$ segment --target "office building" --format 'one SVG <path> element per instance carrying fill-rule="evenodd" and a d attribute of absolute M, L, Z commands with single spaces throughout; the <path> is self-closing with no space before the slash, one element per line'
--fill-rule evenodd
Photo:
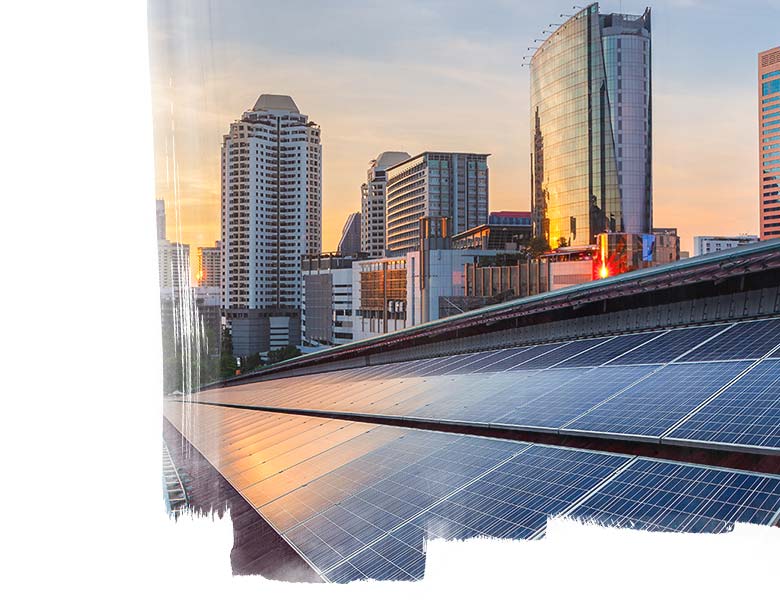
<path fill-rule="evenodd" d="M 202 287 L 221 288 L 221 243 L 218 239 L 213 247 L 200 247 L 197 249 L 198 253 L 198 261 L 197 280 L 198 286 Z"/>
<path fill-rule="evenodd" d="M 322 176 L 320 127 L 300 111 L 290 96 L 262 94 L 252 108 L 231 124 L 229 133 L 224 136 L 221 153 L 222 179 L 221 213 L 222 219 L 222 307 L 232 333 L 233 353 L 239 357 L 300 343 L 301 272 L 300 256 L 321 253 L 321 232 Z"/>
<path fill-rule="evenodd" d="M 361 239 L 361 212 L 349 214 L 342 230 L 342 235 L 338 245 L 338 254 L 345 256 L 356 256 L 360 253 Z"/>
<path fill-rule="evenodd" d="M 748 235 L 729 236 L 695 236 L 694 241 L 693 256 L 698 256 L 709 253 L 716 252 L 752 243 L 759 241 L 759 237 L 754 235 Z"/>
<path fill-rule="evenodd" d="M 424 152 L 391 167 L 387 171 L 386 249 L 389 254 L 398 255 L 418 249 L 419 221 L 422 217 L 447 218 L 451 230 L 447 235 L 453 235 L 486 223 L 488 215 L 488 177 L 487 154 Z"/>
<path fill-rule="evenodd" d="M 452 236 L 452 247 L 457 248 L 478 248 L 494 250 L 518 250 L 526 246 L 530 242 L 532 235 L 532 221 L 530 212 L 512 211 L 490 212 L 487 224 L 479 225 L 463 232 Z"/>
<path fill-rule="evenodd" d="M 496 256 L 500 251 L 477 248 L 453 248 L 448 217 L 424 217 L 418 220 L 418 239 L 415 250 L 381 258 L 353 262 L 352 283 L 354 314 L 352 326 L 354 340 L 360 340 L 438 319 L 453 303 L 447 302 L 450 297 L 464 296 L 464 268 L 480 257 Z"/>
<path fill-rule="evenodd" d="M 531 60 L 531 188 L 535 236 L 546 239 L 552 248 L 562 245 L 579 246 L 594 244 L 597 234 L 604 232 L 649 233 L 652 228 L 652 178 L 651 29 L 650 8 L 640 16 L 600 13 L 598 4 L 594 3 L 579 11 L 553 32 L 536 50 Z"/>
<path fill-rule="evenodd" d="M 390 167 L 411 157 L 407 152 L 388 151 L 382 153 L 375 159 L 371 161 L 367 174 L 367 181 L 361 185 L 361 252 L 370 257 L 379 257 L 384 256 L 386 228 L 385 224 L 386 210 L 386 170 Z"/>
<path fill-rule="evenodd" d="M 353 256 L 323 255 L 302 258 L 303 296 L 301 329 L 304 343 L 316 343 L 328 345 L 338 345 L 353 341 L 352 270 Z"/>
<path fill-rule="evenodd" d="M 758 54 L 758 81 L 759 147 L 760 237 L 766 239 L 780 237 L 780 46 Z"/>

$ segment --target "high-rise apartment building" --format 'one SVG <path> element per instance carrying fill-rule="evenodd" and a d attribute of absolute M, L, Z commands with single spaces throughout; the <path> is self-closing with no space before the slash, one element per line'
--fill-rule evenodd
<path fill-rule="evenodd" d="M 222 306 L 231 328 L 235 355 L 246 355 L 300 342 L 301 277 L 300 256 L 321 253 L 322 173 L 320 127 L 301 113 L 290 96 L 262 94 L 252 108 L 231 124 L 229 133 L 224 136 L 221 154 L 222 178 L 221 214 L 222 224 Z"/>
<path fill-rule="evenodd" d="M 348 217 L 342 230 L 342 234 L 338 246 L 338 253 L 342 256 L 356 256 L 360 252 L 361 238 L 361 213 L 351 213 Z"/>
<path fill-rule="evenodd" d="M 157 238 L 159 240 L 166 240 L 166 217 L 164 199 L 156 199 L 156 216 Z"/>
<path fill-rule="evenodd" d="M 189 245 L 164 240 L 158 240 L 158 271 L 160 288 L 167 294 L 189 289 L 190 285 L 190 249 Z"/>
<path fill-rule="evenodd" d="M 420 237 L 420 219 L 424 217 L 447 217 L 451 231 L 445 233 L 446 238 L 488 222 L 488 177 L 487 154 L 424 152 L 386 169 L 386 199 L 386 252 L 396 255 L 418 249 Z"/>
<path fill-rule="evenodd" d="M 219 288 L 221 280 L 221 243 L 218 239 L 213 247 L 200 247 L 197 249 L 198 255 L 198 261 L 197 282 L 199 287 L 214 287 Z"/>
<path fill-rule="evenodd" d="M 758 76 L 759 98 L 758 106 L 759 122 L 759 151 L 760 233 L 761 239 L 770 239 L 780 237 L 780 46 L 758 53 Z"/>
<path fill-rule="evenodd" d="M 386 214 L 386 169 L 410 158 L 409 153 L 389 151 L 382 153 L 375 159 L 371 161 L 367 174 L 367 181 L 361 185 L 361 251 L 370 257 L 379 257 L 384 256 L 386 228 L 385 222 Z"/>
<path fill-rule="evenodd" d="M 640 16 L 617 14 L 600 14 L 597 2 L 579 11 L 553 32 L 536 50 L 531 60 L 531 110 L 532 208 L 536 236 L 546 239 L 554 249 L 563 242 L 573 247 L 593 244 L 598 233 L 607 231 L 637 234 L 648 233 L 652 230 L 652 168 L 651 29 L 650 8 Z"/>

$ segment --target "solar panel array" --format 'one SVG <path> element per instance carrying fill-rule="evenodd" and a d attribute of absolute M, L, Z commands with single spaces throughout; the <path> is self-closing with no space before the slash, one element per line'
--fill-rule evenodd
<path fill-rule="evenodd" d="M 780 514 L 780 477 L 633 457 L 624 455 L 322 418 L 198 404 L 166 402 L 165 416 L 259 513 L 325 580 L 343 582 L 358 579 L 420 579 L 424 572 L 424 542 L 431 537 L 454 539 L 483 535 L 515 540 L 542 536 L 548 516 L 564 514 L 599 522 L 627 524 L 644 529 L 717 532 L 730 528 L 735 521 L 772 525 Z"/>
<path fill-rule="evenodd" d="M 780 319 L 776 318 L 544 344 L 403 362 L 247 384 L 199 393 L 198 400 L 220 403 L 375 416 L 502 427 L 619 438 L 661 441 L 718 447 L 724 445 L 765 453 L 780 453 L 780 395 L 777 390 L 780 367 Z"/>

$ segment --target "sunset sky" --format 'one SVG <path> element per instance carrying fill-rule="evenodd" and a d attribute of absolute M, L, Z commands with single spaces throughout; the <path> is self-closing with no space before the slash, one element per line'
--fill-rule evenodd
<path fill-rule="evenodd" d="M 169 239 L 179 239 L 193 247 L 211 245 L 219 236 L 219 157 L 222 136 L 261 93 L 290 94 L 302 112 L 321 126 L 323 143 L 323 251 L 335 251 L 347 214 L 360 210 L 360 187 L 370 160 L 385 149 L 413 153 L 430 150 L 490 153 L 490 210 L 529 210 L 529 71 L 521 63 L 543 30 L 566 19 L 558 15 L 573 13 L 571 1 L 461 0 L 379 2 L 363 0 L 261 2 L 252 0 L 151 0 L 149 34 L 155 134 L 156 195 L 166 200 Z M 691 250 L 693 235 L 752 233 L 758 232 L 757 52 L 780 45 L 780 0 L 699 2 L 695 0 L 652 1 L 654 169 L 654 225 L 679 228 L 683 250 Z M 642 13 L 647 2 L 601 2 L 601 12 Z"/>

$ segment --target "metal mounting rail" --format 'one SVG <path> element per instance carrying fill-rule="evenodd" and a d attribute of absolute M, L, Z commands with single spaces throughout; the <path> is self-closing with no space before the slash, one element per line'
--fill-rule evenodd
<path fill-rule="evenodd" d="M 176 517 L 186 511 L 189 505 L 189 501 L 185 487 L 177 470 L 172 460 L 167 445 L 163 439 L 162 451 L 163 473 L 163 484 L 164 496 L 168 513 Z"/>

